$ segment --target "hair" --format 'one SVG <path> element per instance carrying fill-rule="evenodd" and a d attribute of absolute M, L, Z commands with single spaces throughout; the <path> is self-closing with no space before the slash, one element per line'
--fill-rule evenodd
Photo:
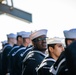
<path fill-rule="evenodd" d="M 50 47 L 54 48 L 56 44 L 49 44 L 47 45 L 49 54 L 50 54 L 49 47 Z"/>
<path fill-rule="evenodd" d="M 65 39 L 65 44 L 67 47 L 68 43 L 67 45 L 67 40 L 70 40 L 66 38 Z"/>
<path fill-rule="evenodd" d="M 68 46 L 67 41 L 67 40 L 71 40 L 74 41 L 74 39 L 69 38 L 65 38 L 65 45 Z"/>
<path fill-rule="evenodd" d="M 23 37 L 19 35 L 17 36 L 17 40 L 18 42 L 18 38 L 21 37 L 21 38 Z"/>

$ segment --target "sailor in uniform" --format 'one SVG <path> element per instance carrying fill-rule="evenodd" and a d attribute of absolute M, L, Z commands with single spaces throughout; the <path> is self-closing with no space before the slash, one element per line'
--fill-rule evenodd
<path fill-rule="evenodd" d="M 58 58 L 63 50 L 64 50 L 63 44 L 62 44 L 61 40 L 57 39 L 51 40 L 51 39 L 47 41 L 50 41 L 46 44 L 48 44 L 48 51 L 49 55 L 46 57 L 44 59 L 40 65 L 38 69 L 38 75 L 50 75 L 49 71 L 51 66 L 55 63 Z"/>
<path fill-rule="evenodd" d="M 22 34 L 26 32 L 24 31 L 20 31 L 22 32 L 17 32 L 17 39 L 16 37 L 17 41 L 17 45 L 16 43 L 8 54 L 9 65 L 8 68 L 8 73 L 10 73 L 10 75 L 12 75 L 12 65 L 13 67 L 12 62 L 13 62 L 12 58 L 12 54 L 18 50 L 23 43 L 23 41 Z"/>
<path fill-rule="evenodd" d="M 70 75 L 76 75 L 76 41 L 74 42 L 68 46 L 65 50 L 66 62 L 67 66 L 69 70 Z"/>
<path fill-rule="evenodd" d="M 66 59 L 67 57 L 68 59 L 72 57 L 68 57 L 67 49 L 66 49 L 70 44 L 76 40 L 76 29 L 69 29 L 71 30 L 66 30 L 64 31 L 65 41 L 66 46 L 65 51 L 63 51 L 58 59 L 55 63 L 53 66 L 52 64 L 52 66 L 49 71 L 50 71 L 50 74 L 53 75 L 71 75 L 70 70 L 68 68 L 68 63 Z M 70 62 L 70 61 L 69 60 L 69 62 Z M 69 64 L 69 66 L 70 66 L 70 65 Z M 72 69 L 71 68 L 71 70 L 72 70 Z"/>
<path fill-rule="evenodd" d="M 6 44 L 5 45 L 3 49 L 2 58 L 2 69 L 3 75 L 5 75 L 7 72 L 7 68 L 8 60 L 7 56 L 10 51 L 15 43 L 16 43 L 16 34 L 11 33 L 7 35 L 7 37 L 8 43 Z"/>
<path fill-rule="evenodd" d="M 30 36 L 31 39 L 34 47 L 32 50 L 32 51 L 29 52 L 26 56 L 23 61 L 23 66 L 22 75 L 37 75 L 37 71 L 38 67 L 44 58 L 45 56 L 45 52 L 47 48 L 46 41 L 47 30 L 46 29 L 43 29 L 39 30 L 35 32 L 33 32 Z"/>
<path fill-rule="evenodd" d="M 17 39 L 16 37 L 17 41 L 17 44 L 15 44 L 9 53 L 8 56 L 10 56 L 19 49 L 19 47 L 23 44 L 23 40 L 22 35 L 23 33 L 24 35 L 25 31 L 22 31 L 17 33 Z"/>
<path fill-rule="evenodd" d="M 17 51 L 12 54 L 14 62 L 13 60 L 13 67 L 12 72 L 13 70 L 12 74 L 15 75 L 21 75 L 22 71 L 22 62 L 21 57 L 22 59 L 21 53 L 24 53 L 22 52 L 27 51 L 25 50 L 31 47 L 29 47 L 30 41 L 31 43 L 30 36 L 31 32 L 25 32 L 23 35 L 22 33 L 23 43 Z"/>
<path fill-rule="evenodd" d="M 2 45 L 2 49 L 0 51 L 0 75 L 2 75 L 2 55 L 3 49 L 5 45 L 7 42 L 6 40 L 2 41 L 1 40 Z"/>

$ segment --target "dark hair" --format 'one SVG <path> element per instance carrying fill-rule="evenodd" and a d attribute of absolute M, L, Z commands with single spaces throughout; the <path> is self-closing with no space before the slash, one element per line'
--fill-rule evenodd
<path fill-rule="evenodd" d="M 18 38 L 21 37 L 22 39 L 22 36 L 18 35 L 16 39 L 17 39 L 18 42 Z"/>
<path fill-rule="evenodd" d="M 65 39 L 65 44 L 67 47 L 68 43 L 67 45 L 67 40 L 70 40 L 66 38 Z"/>
<path fill-rule="evenodd" d="M 55 48 L 53 47 L 57 44 L 48 44 L 48 49 L 50 47 Z"/>
<path fill-rule="evenodd" d="M 74 41 L 74 39 L 69 38 L 65 38 L 65 45 L 68 46 L 67 41 L 67 40 L 71 40 Z"/>
<path fill-rule="evenodd" d="M 47 45 L 49 54 L 50 54 L 49 47 L 50 47 L 54 48 L 56 44 L 49 44 Z"/>

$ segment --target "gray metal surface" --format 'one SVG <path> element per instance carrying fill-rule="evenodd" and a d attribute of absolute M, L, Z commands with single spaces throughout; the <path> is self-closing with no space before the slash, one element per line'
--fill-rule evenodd
<path fill-rule="evenodd" d="M 5 4 L 1 4 L 0 2 L 0 12 L 2 12 L 10 15 L 16 17 L 20 19 L 22 19 L 28 22 L 32 22 L 32 14 L 21 10 L 7 5 Z"/>

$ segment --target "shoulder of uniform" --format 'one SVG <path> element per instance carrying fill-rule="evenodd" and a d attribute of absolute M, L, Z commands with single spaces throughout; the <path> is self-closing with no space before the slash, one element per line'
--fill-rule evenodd
<path fill-rule="evenodd" d="M 46 55 L 40 51 L 36 50 L 33 50 L 32 53 L 34 53 L 36 56 L 37 54 L 45 57 Z"/>
<path fill-rule="evenodd" d="M 56 60 L 52 58 L 47 58 L 42 61 L 45 62 L 49 61 L 50 62 L 51 61 L 56 62 Z"/>
<path fill-rule="evenodd" d="M 11 55 L 14 56 L 20 51 L 24 49 L 26 49 L 26 47 L 21 47 L 23 48 L 20 48 L 15 52 Z"/>
<path fill-rule="evenodd" d="M 45 68 L 49 61 L 51 64 L 51 62 L 55 62 L 57 61 L 52 58 L 46 58 L 48 59 L 44 59 L 41 64 L 40 63 L 39 70 L 41 68 Z"/>
<path fill-rule="evenodd" d="M 43 53 L 39 51 L 33 51 L 35 50 L 31 51 L 30 51 L 26 56 L 23 61 L 24 62 L 28 59 L 34 59 L 35 61 L 35 57 L 36 58 L 40 55 L 44 57 L 45 57 L 45 53 L 44 55 Z"/>
<path fill-rule="evenodd" d="M 32 45 L 31 47 L 28 48 L 22 53 L 19 55 L 23 56 L 33 49 Z"/>
<path fill-rule="evenodd" d="M 15 49 L 20 47 L 19 46 L 14 46 L 8 54 L 9 57 L 10 53 Z"/>
<path fill-rule="evenodd" d="M 7 48 L 12 48 L 12 46 L 10 44 L 6 44 L 3 49 L 3 50 Z"/>
<path fill-rule="evenodd" d="M 15 48 L 19 48 L 19 46 L 15 46 L 11 49 L 14 50 Z"/>
<path fill-rule="evenodd" d="M 59 70 L 61 66 L 65 61 L 67 59 L 63 58 L 60 62 L 57 63 L 57 62 L 53 65 L 51 67 L 49 71 L 51 71 L 49 72 L 56 75 Z M 57 64 L 57 65 L 56 66 L 56 64 Z"/>
<path fill-rule="evenodd" d="M 33 57 L 34 55 L 34 54 L 31 50 L 26 56 L 23 61 L 24 62 L 28 59 Z"/>

